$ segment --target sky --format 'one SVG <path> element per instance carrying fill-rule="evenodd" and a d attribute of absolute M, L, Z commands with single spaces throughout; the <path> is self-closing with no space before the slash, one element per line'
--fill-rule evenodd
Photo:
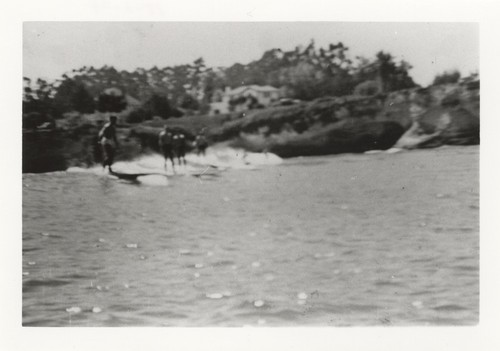
<path fill-rule="evenodd" d="M 479 24 L 471 22 L 442 23 L 430 22 L 296 22 L 23 22 L 23 76 L 53 80 L 60 78 L 63 73 L 86 66 L 100 67 L 110 65 L 118 69 L 131 71 L 139 67 L 148 69 L 155 66 L 159 68 L 192 62 L 202 56 L 209 67 L 218 66 L 227 67 L 237 62 L 244 64 L 259 59 L 266 50 L 279 48 L 285 51 L 292 50 L 298 45 L 306 45 L 313 39 L 317 47 L 325 47 L 330 43 L 343 42 L 349 49 L 350 57 L 361 56 L 373 59 L 379 50 L 391 53 L 397 61 L 404 60 L 414 66 L 410 73 L 415 82 L 423 86 L 430 84 L 436 75 L 446 71 L 459 70 L 463 76 L 479 71 Z"/>

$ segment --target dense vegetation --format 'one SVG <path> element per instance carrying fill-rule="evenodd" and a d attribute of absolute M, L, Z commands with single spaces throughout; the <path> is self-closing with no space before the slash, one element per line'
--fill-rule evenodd
<path fill-rule="evenodd" d="M 357 57 L 354 62 L 348 55 L 348 48 L 341 43 L 331 44 L 326 48 L 316 48 L 313 41 L 306 47 L 298 46 L 294 51 L 284 52 L 278 48 L 265 52 L 261 58 L 246 65 L 237 63 L 227 68 L 207 67 L 201 57 L 190 64 L 161 68 L 154 67 L 148 70 L 139 68 L 132 72 L 118 71 L 109 65 L 101 68 L 83 67 L 69 72 L 56 81 L 51 83 L 40 79 L 34 81 L 24 78 L 23 114 L 35 112 L 44 117 L 46 121 L 61 118 L 67 113 L 75 111 L 84 114 L 96 111 L 107 112 L 122 112 L 128 122 L 136 123 L 152 119 L 155 115 L 165 119 L 182 115 L 203 114 L 208 111 L 210 102 L 219 100 L 223 90 L 249 84 L 270 85 L 283 90 L 285 96 L 306 101 L 326 96 L 340 96 L 353 94 L 368 95 L 413 87 L 415 84 L 409 75 L 410 65 L 404 61 L 397 63 L 389 53 L 379 52 L 373 60 Z"/>
<path fill-rule="evenodd" d="M 460 72 L 456 70 L 447 72 L 449 71 L 444 72 L 441 74 L 439 74 L 434 78 L 433 85 L 448 84 L 452 84 L 456 83 L 460 80 L 461 76 Z"/>

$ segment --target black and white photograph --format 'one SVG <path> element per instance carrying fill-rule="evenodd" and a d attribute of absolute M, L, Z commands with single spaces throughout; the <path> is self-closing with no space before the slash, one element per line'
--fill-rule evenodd
<path fill-rule="evenodd" d="M 480 75 L 478 61 L 478 25 L 473 23 L 297 23 L 25 22 L 23 30 L 23 268 L 23 326 L 272 326 L 475 325 L 479 319 L 479 178 Z"/>
<path fill-rule="evenodd" d="M 60 16 L 51 20 L 29 16 L 20 22 L 19 52 L 18 127 L 9 131 L 18 134 L 19 222 L 17 252 L 11 252 L 19 262 L 16 316 L 24 333 L 42 333 L 46 330 L 143 330 L 149 327 L 171 330 L 225 331 L 302 329 L 338 332 L 360 330 L 475 330 L 489 318 L 482 295 L 491 280 L 483 280 L 484 239 L 480 171 L 483 160 L 481 78 L 489 79 L 480 63 L 480 33 L 484 30 L 479 20 L 367 20 L 261 19 L 251 6 L 244 12 L 248 19 L 221 20 L 139 18 L 81 20 Z M 444 349 L 444 341 L 434 349 Z"/>

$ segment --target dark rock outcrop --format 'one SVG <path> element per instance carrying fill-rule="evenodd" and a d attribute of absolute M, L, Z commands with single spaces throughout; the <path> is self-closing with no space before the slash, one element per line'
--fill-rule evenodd
<path fill-rule="evenodd" d="M 444 145 L 468 145 L 479 144 L 480 132 L 479 105 L 479 84 L 463 84 L 461 85 L 449 85 L 433 87 L 416 91 L 410 101 L 410 114 L 411 126 L 396 144 L 395 147 L 411 149 L 436 147 Z"/>
<path fill-rule="evenodd" d="M 22 165 L 22 173 L 43 172 L 48 172 L 52 171 L 63 170 L 67 168 L 67 161 L 64 152 L 64 148 L 65 140 L 60 131 L 29 131 L 23 132 Z"/>
<path fill-rule="evenodd" d="M 339 123 L 333 126 L 313 135 L 306 133 L 285 141 L 271 142 L 266 146 L 266 149 L 282 157 L 321 155 L 344 153 L 359 153 L 374 149 L 383 150 L 390 148 L 400 137 L 404 133 L 404 129 L 399 123 L 388 121 L 381 122 L 375 121 L 357 121 L 354 123 L 347 121 L 344 123 Z"/>

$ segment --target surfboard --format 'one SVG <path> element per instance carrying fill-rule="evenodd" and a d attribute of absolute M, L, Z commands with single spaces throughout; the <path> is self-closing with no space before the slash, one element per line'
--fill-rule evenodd
<path fill-rule="evenodd" d="M 124 173 L 112 171 L 110 171 L 109 174 L 114 176 L 120 179 L 132 181 L 136 181 L 138 177 L 152 175 L 161 175 L 166 176 L 165 174 L 159 173 Z"/>
<path fill-rule="evenodd" d="M 220 176 L 220 172 L 216 172 L 204 170 L 203 171 L 191 172 L 190 175 L 194 177 L 216 177 Z"/>

